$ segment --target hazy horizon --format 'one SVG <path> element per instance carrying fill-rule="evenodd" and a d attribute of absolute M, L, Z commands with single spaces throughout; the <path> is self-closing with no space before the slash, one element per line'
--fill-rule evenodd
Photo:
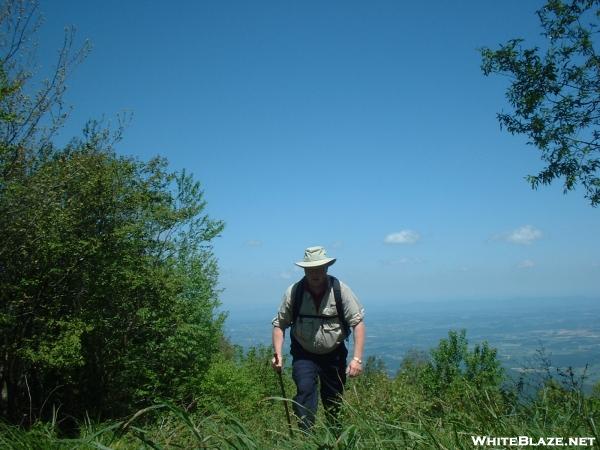
<path fill-rule="evenodd" d="M 447 337 L 448 331 L 465 329 L 470 346 L 486 341 L 498 351 L 498 358 L 513 376 L 523 367 L 535 367 L 539 360 L 539 353 L 542 348 L 555 367 L 573 366 L 580 373 L 587 362 L 590 379 L 586 386 L 600 378 L 600 302 L 591 298 L 577 298 L 561 299 L 555 298 L 542 301 L 517 299 L 495 302 L 434 302 L 405 305 L 397 304 L 395 308 L 367 305 L 365 321 L 367 329 L 365 357 L 375 356 L 384 360 L 391 374 L 397 370 L 405 354 L 411 350 L 428 351 L 437 345 L 440 339 Z M 226 331 L 232 342 L 246 348 L 258 345 L 270 345 L 271 320 L 277 310 L 275 305 L 272 310 L 257 308 L 245 311 L 234 311 L 226 323 Z M 286 339 L 285 350 L 290 346 Z"/>
<path fill-rule="evenodd" d="M 577 304 L 594 307 L 600 304 L 600 296 L 584 296 L 575 295 L 571 296 L 542 297 L 530 296 L 471 298 L 425 299 L 417 300 L 409 299 L 399 300 L 395 302 L 371 300 L 365 301 L 361 300 L 368 317 L 374 313 L 378 313 L 382 311 L 399 307 L 407 307 L 412 309 L 429 308 L 435 306 L 445 307 L 460 306 L 471 306 L 477 308 L 491 308 L 500 307 L 510 304 L 534 306 L 543 306 L 549 304 L 555 305 L 573 301 Z M 233 320 L 244 320 L 250 312 L 252 317 L 263 314 L 274 316 L 281 302 L 281 297 L 272 301 L 239 303 L 231 305 L 221 304 L 219 311 L 228 313 Z"/>

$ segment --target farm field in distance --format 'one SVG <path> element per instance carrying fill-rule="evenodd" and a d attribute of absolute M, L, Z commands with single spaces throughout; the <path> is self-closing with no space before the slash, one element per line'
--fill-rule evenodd
<path fill-rule="evenodd" d="M 550 369 L 555 376 L 557 368 L 565 369 L 570 366 L 580 375 L 587 364 L 585 388 L 589 389 L 600 377 L 600 301 L 593 299 L 536 299 L 532 300 L 430 302 L 399 304 L 389 306 L 375 305 L 366 307 L 367 341 L 365 356 L 376 356 L 382 358 L 390 374 L 395 374 L 407 352 L 413 349 L 427 351 L 437 345 L 439 340 L 446 337 L 449 330 L 466 329 L 469 343 L 474 344 L 485 341 L 498 350 L 498 356 L 509 376 L 517 377 L 520 372 L 534 372 L 542 367 L 544 357 L 551 365 Z M 241 313 L 232 310 L 226 324 L 227 332 L 232 342 L 247 348 L 258 344 L 270 345 L 271 320 L 278 306 L 274 304 L 273 309 L 259 308 Z"/>

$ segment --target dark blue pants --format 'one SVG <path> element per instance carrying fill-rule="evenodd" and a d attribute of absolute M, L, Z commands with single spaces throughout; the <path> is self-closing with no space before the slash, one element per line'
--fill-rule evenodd
<path fill-rule="evenodd" d="M 318 401 L 317 387 L 319 380 L 321 400 L 329 419 L 335 419 L 338 411 L 340 398 L 343 392 L 346 379 L 346 365 L 347 349 L 343 343 L 333 352 L 323 355 L 312 354 L 302 349 L 296 341 L 292 346 L 292 376 L 297 388 L 297 393 L 294 399 L 293 409 L 295 413 L 300 420 L 299 425 L 303 428 L 308 429 L 314 424 Z"/>

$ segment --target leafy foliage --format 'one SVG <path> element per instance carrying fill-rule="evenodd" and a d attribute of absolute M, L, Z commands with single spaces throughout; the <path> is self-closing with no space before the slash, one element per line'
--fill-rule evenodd
<path fill-rule="evenodd" d="M 461 385 L 463 381 L 467 381 L 474 387 L 480 390 L 499 391 L 503 377 L 503 370 L 497 358 L 497 351 L 489 346 L 487 342 L 475 345 L 471 351 L 468 350 L 468 342 L 466 338 L 466 330 L 456 331 L 450 330 L 447 339 L 441 339 L 437 347 L 431 350 L 431 359 L 425 366 L 423 370 L 423 376 L 431 392 L 439 394 L 450 391 L 456 384 Z"/>
<path fill-rule="evenodd" d="M 10 146 L 33 152 L 45 151 L 52 144 L 52 139 L 67 119 L 70 109 L 64 102 L 67 81 L 70 74 L 89 54 L 91 47 L 90 41 L 86 41 L 80 46 L 76 45 L 75 28 L 66 28 L 62 44 L 58 51 L 53 71 L 45 76 L 37 72 L 35 36 L 42 22 L 36 0 L 3 0 L 0 4 L 0 73 L 0 117 L 4 119 L 0 123 L 0 141 Z"/>
<path fill-rule="evenodd" d="M 114 135 L 91 120 L 80 139 L 75 139 L 65 149 L 54 148 L 51 139 L 68 115 L 63 100 L 68 73 L 86 54 L 90 46 L 73 49 L 73 30 L 67 31 L 54 72 L 31 93 L 31 86 L 36 77 L 34 36 L 40 22 L 34 0 L 4 0 L 0 6 L 0 235 L 0 415 L 15 423 L 31 425 L 39 418 L 70 417 L 113 417 L 125 414 L 155 399 L 191 402 L 213 357 L 221 347 L 224 314 L 218 314 L 217 267 L 210 242 L 222 232 L 223 222 L 211 220 L 204 212 L 206 205 L 200 185 L 189 174 L 168 172 L 166 161 L 158 157 L 146 163 L 116 154 L 112 145 L 120 138 L 120 128 Z"/>
<path fill-rule="evenodd" d="M 600 89 L 600 59 L 596 51 L 600 5 L 598 0 L 550 0 L 537 12 L 547 43 L 547 49 L 523 48 L 523 39 L 514 39 L 494 50 L 485 47 L 482 51 L 482 69 L 485 76 L 494 73 L 507 75 L 512 78 L 512 83 L 505 94 L 513 109 L 512 113 L 498 113 L 500 124 L 513 134 L 523 134 L 540 150 L 547 165 L 539 174 L 527 177 L 533 188 L 537 188 L 540 184 L 549 184 L 556 179 L 564 179 L 564 192 L 572 190 L 579 184 L 585 189 L 585 195 L 593 206 L 600 204 Z"/>
<path fill-rule="evenodd" d="M 93 138 L 60 151 L 55 151 L 3 179 L 0 201 L 0 229 L 4 238 L 0 246 L 0 333 L 3 359 L 0 363 L 3 384 L 7 386 L 7 409 L 15 420 L 22 414 L 37 416 L 43 414 L 44 405 L 60 404 L 64 412 L 80 416 L 86 410 L 109 416 L 126 412 L 134 405 L 152 398 L 190 399 L 219 345 L 223 316 L 215 316 L 217 269 L 209 242 L 222 231 L 223 223 L 209 219 L 203 212 L 205 205 L 199 185 L 187 174 L 166 172 L 166 161 L 157 159 L 144 163 L 116 155 L 111 150 L 98 148 Z"/>
<path fill-rule="evenodd" d="M 272 407 L 264 402 L 266 398 L 277 395 L 281 395 L 279 384 L 270 364 L 272 353 L 271 348 L 263 346 L 252 348 L 244 355 L 239 347 L 233 358 L 220 358 L 212 363 L 200 385 L 200 395 L 197 400 L 201 409 L 226 409 L 234 412 L 242 419 L 248 419 L 254 416 L 263 408 Z M 293 383 L 289 383 L 286 388 L 286 393 L 293 393 Z"/>
<path fill-rule="evenodd" d="M 169 403 L 158 403 L 120 421 L 101 424 L 87 421 L 81 424 L 78 439 L 57 439 L 52 424 L 38 424 L 28 432 L 0 425 L 0 445 L 27 448 L 130 448 L 309 449 L 329 449 L 450 448 L 462 449 L 473 448 L 472 436 L 529 436 L 533 438 L 552 436 L 598 436 L 596 425 L 600 419 L 600 402 L 596 396 L 584 396 L 581 391 L 554 378 L 540 385 L 535 398 L 523 403 L 515 398 L 490 395 L 483 398 L 480 387 L 466 376 L 467 366 L 464 361 L 458 364 L 463 375 L 454 379 L 454 388 L 460 387 L 460 395 L 450 395 L 446 392 L 432 393 L 426 378 L 421 377 L 411 382 L 403 369 L 393 378 L 378 369 L 381 365 L 373 357 L 370 371 L 359 378 L 349 380 L 342 406 L 342 428 L 331 427 L 320 410 L 314 430 L 307 433 L 293 426 L 293 436 L 289 437 L 283 407 L 275 396 L 279 387 L 273 382 L 275 375 L 269 367 L 270 350 L 262 347 L 244 354 L 238 349 L 232 358 L 219 360 L 212 375 L 207 375 L 203 397 L 210 398 L 215 402 L 200 401 L 199 409 L 187 410 Z M 463 333 L 453 331 L 431 353 L 462 348 Z M 416 356 L 419 364 L 410 366 L 412 371 L 426 370 L 422 356 L 413 352 L 411 358 Z M 283 376 L 287 388 L 292 381 L 287 371 Z M 440 355 L 439 361 L 456 361 L 456 358 Z"/>

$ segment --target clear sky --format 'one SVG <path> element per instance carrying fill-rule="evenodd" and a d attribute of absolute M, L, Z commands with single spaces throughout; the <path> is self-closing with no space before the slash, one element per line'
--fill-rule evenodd
<path fill-rule="evenodd" d="M 534 11 L 543 3 L 538 1 L 301 1 L 240 1 L 42 0 L 39 7 L 47 19 L 39 35 L 41 70 L 48 69 L 61 42 L 65 25 L 76 25 L 79 39 L 90 38 L 94 48 L 88 59 L 71 75 L 66 100 L 75 107 L 61 140 L 79 134 L 86 120 L 103 116 L 112 120 L 123 110 L 134 114 L 117 151 L 146 160 L 158 154 L 167 158 L 174 170 L 187 169 L 203 184 L 210 216 L 227 222 L 214 247 L 221 268 L 222 306 L 233 312 L 279 303 L 284 288 L 301 275 L 293 266 L 308 245 L 323 245 L 339 260 L 330 270 L 350 285 L 365 305 L 435 300 L 570 297 L 600 297 L 600 209 L 591 207 L 580 190 L 563 196 L 560 184 L 532 191 L 523 177 L 542 168 L 537 150 L 520 137 L 501 132 L 495 113 L 509 109 L 503 94 L 508 80 L 498 76 L 487 78 L 481 74 L 479 47 L 494 47 L 516 36 L 539 42 L 539 27 Z"/>

